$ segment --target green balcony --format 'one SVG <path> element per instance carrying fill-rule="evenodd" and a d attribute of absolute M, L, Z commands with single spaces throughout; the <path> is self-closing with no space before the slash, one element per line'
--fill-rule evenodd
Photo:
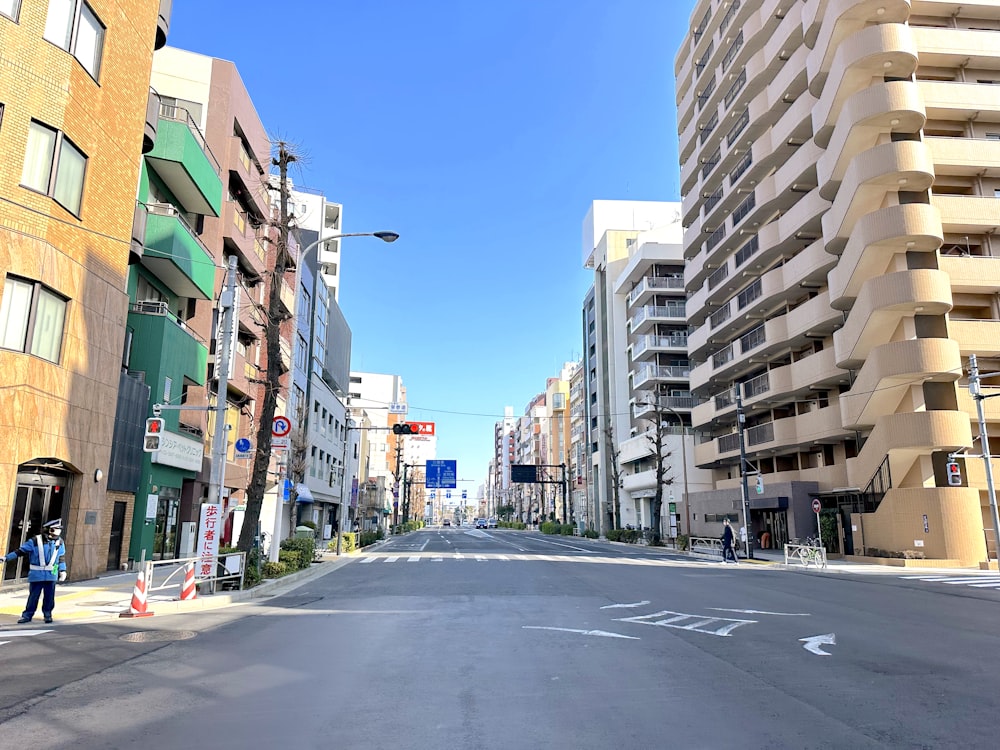
<path fill-rule="evenodd" d="M 147 161 L 186 212 L 219 217 L 222 203 L 222 184 L 219 165 L 198 128 L 185 109 L 161 103 L 155 145 L 146 156 Z"/>
<path fill-rule="evenodd" d="M 204 385 L 207 371 L 208 346 L 169 311 L 166 303 L 146 301 L 134 304 L 129 308 L 128 325 L 133 332 L 132 345 L 129 364 L 130 369 L 145 372 L 145 381 L 154 386 L 154 392 L 161 388 L 165 378 L 169 377 L 177 390 L 172 396 L 179 395 L 181 386 L 185 378 L 199 385 Z"/>
<path fill-rule="evenodd" d="M 215 262 L 205 246 L 174 207 L 168 204 L 148 204 L 144 249 L 141 263 L 166 284 L 178 296 L 206 300 L 214 297 Z"/>

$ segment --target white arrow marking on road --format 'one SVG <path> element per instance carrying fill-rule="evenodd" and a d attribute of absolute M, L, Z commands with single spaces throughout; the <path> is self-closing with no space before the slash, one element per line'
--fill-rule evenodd
<path fill-rule="evenodd" d="M 606 631 L 596 630 L 588 630 L 539 626 L 521 626 L 525 629 L 535 629 L 574 633 L 591 636 L 606 637 L 624 639 L 640 640 L 640 638 Z"/>
<path fill-rule="evenodd" d="M 725 608 L 709 607 L 709 609 L 720 611 L 749 614 L 758 614 L 780 616 L 812 616 L 807 613 L 788 613 L 756 610 L 752 609 L 735 609 Z"/>
<path fill-rule="evenodd" d="M 804 648 L 809 651 L 817 655 L 826 656 L 832 655 L 820 649 L 820 645 L 836 645 L 836 638 L 834 633 L 830 633 L 799 639 L 799 641 L 804 643 Z"/>
<path fill-rule="evenodd" d="M 631 608 L 643 606 L 650 604 L 650 601 L 646 600 L 640 602 L 625 604 L 619 604 L 607 605 L 600 607 L 600 609 Z"/>

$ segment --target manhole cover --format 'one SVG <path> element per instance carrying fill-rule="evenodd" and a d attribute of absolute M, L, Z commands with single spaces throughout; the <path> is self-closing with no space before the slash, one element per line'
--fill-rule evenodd
<path fill-rule="evenodd" d="M 146 643 L 151 642 L 174 641 L 185 640 L 193 638 L 198 634 L 194 631 L 185 630 L 175 631 L 161 631 L 151 630 L 149 631 L 140 631 L 128 633 L 119 636 L 120 640 L 132 642 L 141 642 Z"/>

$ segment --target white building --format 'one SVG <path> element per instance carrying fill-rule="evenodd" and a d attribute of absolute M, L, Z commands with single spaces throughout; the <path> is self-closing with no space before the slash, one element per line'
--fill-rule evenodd
<path fill-rule="evenodd" d="M 400 375 L 358 372 L 351 371 L 349 393 L 351 408 L 364 411 L 369 421 L 367 439 L 368 455 L 362 457 L 362 462 L 367 461 L 368 471 L 366 477 L 359 477 L 359 482 L 367 483 L 370 495 L 369 502 L 386 509 L 393 509 L 396 478 L 395 436 L 391 433 L 389 408 L 391 404 L 406 404 L 406 394 L 402 379 Z M 403 442 L 400 454 L 400 464 L 407 462 L 408 458 L 403 451 L 407 447 Z M 392 415 L 392 423 L 397 422 L 397 415 Z"/>

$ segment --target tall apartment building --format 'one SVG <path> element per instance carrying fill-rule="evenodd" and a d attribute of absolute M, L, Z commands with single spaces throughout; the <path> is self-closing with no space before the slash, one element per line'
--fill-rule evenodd
<path fill-rule="evenodd" d="M 576 363 L 567 362 L 563 366 L 558 376 L 546 379 L 545 419 L 543 426 L 547 436 L 546 452 L 542 462 L 549 466 L 546 476 L 547 480 L 560 483 L 547 485 L 553 491 L 556 518 L 565 523 L 572 523 L 574 519 L 574 508 L 569 494 L 571 486 L 570 476 L 572 471 L 570 445 L 571 428 L 570 383 L 575 371 Z"/>
<path fill-rule="evenodd" d="M 166 44 L 170 2 L 17 0 L 0 3 L 0 224 L 0 270 L 4 276 L 0 306 L 0 420 L 5 443 L 0 462 L 0 525 L 7 550 L 17 547 L 49 520 L 63 519 L 71 578 L 87 578 L 119 564 L 128 542 L 128 527 L 136 490 L 148 389 L 138 382 L 125 400 L 142 406 L 123 410 L 116 421 L 128 303 L 127 284 L 129 267 L 143 253 L 132 242 L 141 154 L 155 147 L 157 123 L 155 106 L 150 114 L 149 79 L 153 50 Z M 27 563 L 5 565 L 3 581 L 26 579 Z M 126 447 L 113 460 L 112 445 L 116 434 Z"/>
<path fill-rule="evenodd" d="M 513 407 L 504 406 L 504 418 L 494 424 L 494 454 L 490 462 L 489 477 L 486 485 L 488 496 L 491 500 L 491 507 L 495 508 L 502 505 L 513 505 L 514 490 L 510 480 L 510 468 L 512 464 L 517 463 L 515 459 L 515 431 L 517 420 L 514 416 Z"/>
<path fill-rule="evenodd" d="M 762 472 L 764 492 L 749 499 L 753 535 L 768 532 L 772 546 L 816 528 L 808 502 L 815 496 L 838 518 L 843 551 L 922 552 L 926 557 L 972 564 L 985 558 L 986 501 L 981 461 L 964 461 L 963 486 L 949 486 L 944 465 L 949 452 L 971 447 L 975 407 L 965 388 L 968 354 L 978 354 L 984 371 L 1000 370 L 1000 246 L 994 238 L 1000 208 L 1000 10 L 996 3 L 886 2 L 724 2 L 700 0 L 676 60 L 684 234 L 692 390 L 700 402 L 693 412 L 694 427 L 710 438 L 696 447 L 697 463 L 714 472 L 715 490 L 699 498 L 714 520 L 740 507 L 740 438 L 737 428 L 737 397 L 745 410 L 746 468 Z M 993 405 L 988 416 L 995 431 L 1000 414 Z"/>
<path fill-rule="evenodd" d="M 138 193 L 139 204 L 146 211 L 142 258 L 131 269 L 126 367 L 151 387 L 150 403 L 194 408 L 162 412 L 166 426 L 159 451 L 144 456 L 132 526 L 129 559 L 169 559 L 193 554 L 200 505 L 207 497 L 211 470 L 210 445 L 216 426 L 214 413 L 203 409 L 215 405 L 218 377 L 216 362 L 220 342 L 217 304 L 230 256 L 237 257 L 237 285 L 234 299 L 235 331 L 233 340 L 223 343 L 232 350 L 226 395 L 227 457 L 223 483 L 227 514 L 241 507 L 253 459 L 235 457 L 235 443 L 240 437 L 255 440 L 254 413 L 259 402 L 263 341 L 259 304 L 265 300 L 266 222 L 269 215 L 265 166 L 269 161 L 269 140 L 233 63 L 169 47 L 155 53 L 151 82 L 160 120 L 154 149 L 145 157 Z M 227 523 L 227 540 L 233 524 Z"/>
<path fill-rule="evenodd" d="M 693 442 L 688 430 L 692 405 L 688 382 L 687 328 L 679 205 L 675 203 L 628 201 L 594 201 L 583 224 L 583 265 L 594 270 L 595 283 L 584 303 L 584 367 L 593 497 L 595 529 L 605 532 L 611 527 L 653 527 L 651 500 L 656 490 L 654 449 L 648 436 L 657 410 L 670 414 L 677 424 L 661 425 L 669 478 L 679 486 L 686 475 L 690 484 L 707 478 L 695 475 L 693 466 L 683 467 L 684 459 L 693 459 Z M 679 533 L 676 504 L 686 499 L 677 491 L 674 516 L 668 516 L 670 506 L 664 503 L 661 528 Z M 613 474 L 619 472 L 617 514 Z"/>
<path fill-rule="evenodd" d="M 585 370 L 583 360 L 576 362 L 569 383 L 569 399 L 570 425 L 568 465 L 569 469 L 568 480 L 574 520 L 581 529 L 593 528 L 591 510 L 587 492 L 590 469 L 589 454 L 586 436 L 586 427 Z"/>
<path fill-rule="evenodd" d="M 392 434 L 390 425 L 404 420 L 403 416 L 389 413 L 390 404 L 406 403 L 406 390 L 400 375 L 369 373 L 352 371 L 349 375 L 350 388 L 349 395 L 352 414 L 364 412 L 368 420 L 367 441 L 367 454 L 361 457 L 361 463 L 368 466 L 367 476 L 358 476 L 359 482 L 367 484 L 367 507 L 396 511 L 392 516 L 397 522 L 401 517 L 402 505 L 393 493 L 398 491 L 395 477 L 402 474 L 401 464 L 407 461 L 405 440 L 400 446 L 400 465 L 397 470 L 396 449 L 398 437 Z"/>

